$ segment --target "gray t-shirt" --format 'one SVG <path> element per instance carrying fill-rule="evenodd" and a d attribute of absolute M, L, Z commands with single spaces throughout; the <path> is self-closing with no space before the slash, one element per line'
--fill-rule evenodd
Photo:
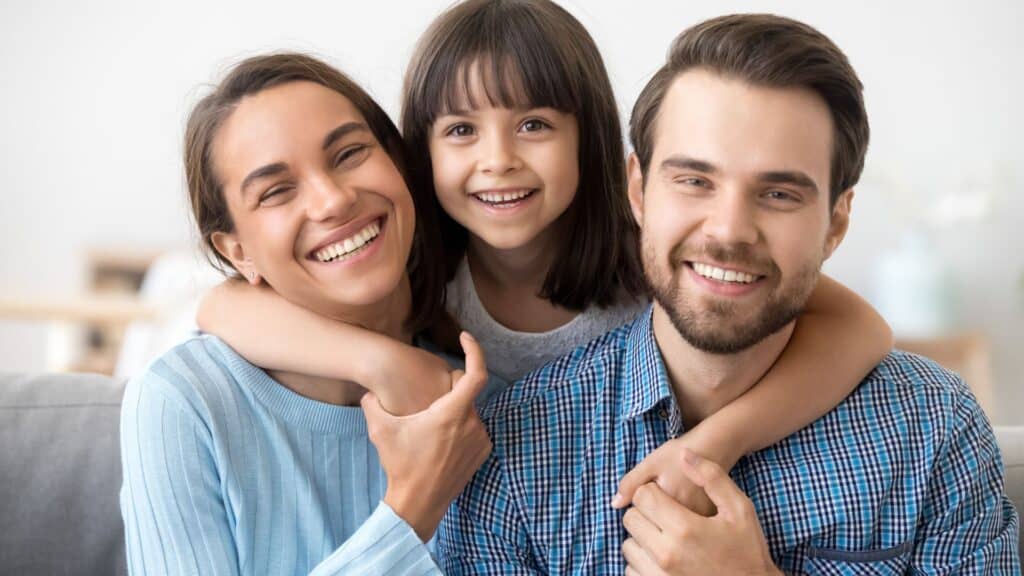
<path fill-rule="evenodd" d="M 633 319 L 647 306 L 648 302 L 628 300 L 603 309 L 592 305 L 567 323 L 550 331 L 538 333 L 514 331 L 506 327 L 493 318 L 480 301 L 466 259 L 463 258 L 452 281 L 447 286 L 447 310 L 462 328 L 470 332 L 481 344 L 484 350 L 489 371 L 510 382 L 514 381 L 549 362 L 568 353 L 577 347 Z"/>

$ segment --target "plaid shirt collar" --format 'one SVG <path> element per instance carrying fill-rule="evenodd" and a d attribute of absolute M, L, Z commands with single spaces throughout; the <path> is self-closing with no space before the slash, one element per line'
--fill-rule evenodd
<path fill-rule="evenodd" d="M 634 321 L 626 340 L 626 350 L 624 368 L 619 378 L 622 378 L 623 400 L 620 414 L 627 419 L 633 419 L 656 408 L 663 403 L 672 405 L 675 409 L 675 400 L 660 351 L 657 346 L 653 331 L 652 318 L 653 304 Z"/>

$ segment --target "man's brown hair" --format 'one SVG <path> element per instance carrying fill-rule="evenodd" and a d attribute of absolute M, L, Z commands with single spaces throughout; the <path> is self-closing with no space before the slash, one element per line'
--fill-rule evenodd
<path fill-rule="evenodd" d="M 213 265 L 228 275 L 232 269 L 232 263 L 218 252 L 211 241 L 215 232 L 234 232 L 234 224 L 214 164 L 213 143 L 219 130 L 242 99 L 273 87 L 300 81 L 312 82 L 338 93 L 350 101 L 363 117 L 372 133 L 395 164 L 408 185 L 404 145 L 397 128 L 380 106 L 356 83 L 340 71 L 313 57 L 297 53 L 279 53 L 251 57 L 234 66 L 219 84 L 193 108 L 187 121 L 184 148 L 184 160 L 188 193 L 193 215 L 207 255 Z M 415 210 L 416 224 L 412 248 L 407 266 L 412 292 L 412 310 L 406 324 L 414 331 L 422 331 L 438 319 L 443 301 L 443 266 L 438 254 L 442 251 L 432 198 L 410 186 Z"/>
<path fill-rule="evenodd" d="M 767 14 L 745 14 L 724 16 L 705 21 L 686 30 L 675 39 L 669 49 L 666 63 L 645 86 L 633 109 L 630 124 L 630 139 L 643 173 L 647 173 L 653 152 L 654 131 L 661 104 L 675 78 L 690 69 L 701 68 L 758 86 L 777 88 L 804 87 L 817 93 L 828 105 L 834 124 L 832 159 L 830 169 L 830 201 L 833 205 L 841 193 L 855 185 L 860 178 L 869 139 L 869 127 L 862 94 L 863 86 L 846 57 L 834 43 L 813 27 L 791 19 Z"/>

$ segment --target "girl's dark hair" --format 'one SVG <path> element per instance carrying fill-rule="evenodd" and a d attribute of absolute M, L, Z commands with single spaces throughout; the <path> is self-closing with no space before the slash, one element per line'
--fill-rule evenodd
<path fill-rule="evenodd" d="M 184 146 L 184 160 L 189 199 L 194 219 L 203 242 L 204 251 L 214 266 L 226 274 L 231 274 L 232 264 L 213 246 L 212 237 L 215 232 L 234 232 L 234 224 L 225 199 L 222 184 L 215 173 L 212 145 L 218 131 L 242 99 L 273 87 L 297 81 L 313 82 L 338 93 L 350 101 L 364 118 L 368 126 L 405 179 L 413 198 L 416 218 L 415 234 L 407 267 L 412 291 L 412 308 L 406 325 L 413 331 L 423 330 L 434 322 L 442 309 L 444 284 L 443 264 L 437 256 L 442 251 L 431 191 L 416 188 L 408 176 L 403 142 L 396 127 L 387 115 L 359 85 L 338 70 L 311 56 L 295 53 L 279 53 L 248 58 L 232 68 L 221 82 L 193 108 L 187 121 Z"/>
<path fill-rule="evenodd" d="M 414 185 L 425 191 L 435 191 L 428 143 L 431 126 L 438 117 L 456 109 L 461 97 L 473 97 L 469 88 L 474 66 L 478 64 L 487 100 L 494 106 L 513 108 L 550 107 L 576 116 L 579 129 L 579 187 L 567 211 L 557 220 L 556 245 L 557 252 L 539 295 L 564 308 L 582 310 L 592 303 L 605 308 L 626 295 L 638 297 L 646 294 L 639 258 L 637 225 L 632 217 L 625 191 L 624 147 L 614 95 L 598 49 L 581 23 L 561 7 L 547 0 L 465 0 L 440 15 L 422 37 L 405 76 L 401 124 L 409 149 L 416 151 L 409 169 Z M 434 193 L 444 242 L 447 278 L 452 277 L 466 250 L 468 231 L 442 211 Z"/>

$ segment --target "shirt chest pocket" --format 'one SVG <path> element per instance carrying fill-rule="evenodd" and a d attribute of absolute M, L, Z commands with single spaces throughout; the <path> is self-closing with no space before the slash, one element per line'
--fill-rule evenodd
<path fill-rule="evenodd" d="M 846 551 L 811 548 L 803 564 L 803 573 L 812 576 L 858 576 L 895 575 L 904 574 L 909 570 L 911 542 L 890 549 L 855 551 Z"/>

